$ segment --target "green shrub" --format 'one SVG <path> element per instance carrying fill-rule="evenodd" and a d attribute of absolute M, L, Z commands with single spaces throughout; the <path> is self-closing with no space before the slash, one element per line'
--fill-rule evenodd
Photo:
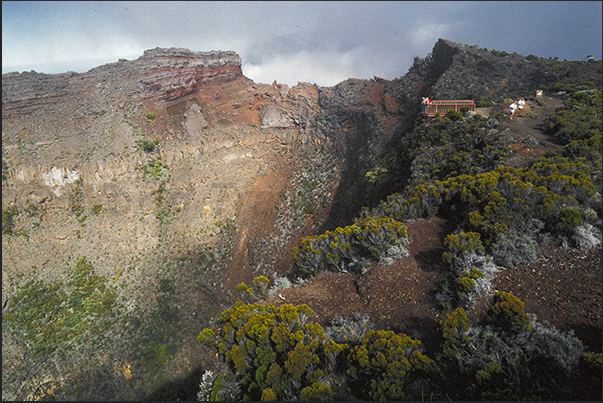
<path fill-rule="evenodd" d="M 253 278 L 252 282 L 252 286 L 248 286 L 247 284 L 243 283 L 238 284 L 236 288 L 246 299 L 249 298 L 256 301 L 262 300 L 267 298 L 268 294 L 270 281 L 267 277 L 263 276 L 258 276 Z"/>
<path fill-rule="evenodd" d="M 350 349 L 348 356 L 350 367 L 347 372 L 350 377 L 350 381 L 356 384 L 361 383 L 368 396 L 372 400 L 404 400 L 410 397 L 407 392 L 411 384 L 420 384 L 423 379 L 438 370 L 434 361 L 420 352 L 420 340 L 415 340 L 404 334 L 397 334 L 392 331 L 376 330 L 369 330 L 363 337 L 360 344 Z"/>
<path fill-rule="evenodd" d="M 312 310 L 305 305 L 295 306 L 287 303 L 277 308 L 273 305 L 245 304 L 239 301 L 220 315 L 219 322 L 221 329 L 217 340 L 213 339 L 213 344 L 234 375 L 218 376 L 212 390 L 212 398 L 228 398 L 232 400 L 259 400 L 263 398 L 281 400 L 298 400 L 302 398 L 327 399 L 332 397 L 332 390 L 322 382 L 334 369 L 331 363 L 335 363 L 338 355 L 347 347 L 327 339 L 322 327 L 317 324 L 305 323 Z M 205 330 L 198 336 L 198 341 L 211 345 L 213 333 Z M 229 380 L 231 387 L 225 385 L 224 380 Z"/>
<path fill-rule="evenodd" d="M 15 223 L 14 222 L 15 219 L 19 214 L 18 208 L 14 205 L 2 210 L 2 235 L 12 235 Z"/>
<path fill-rule="evenodd" d="M 150 121 L 153 121 L 155 118 L 155 113 L 153 112 L 149 112 L 146 114 L 146 118 Z"/>
<path fill-rule="evenodd" d="M 94 204 L 91 209 L 91 212 L 96 215 L 100 214 L 103 210 L 105 210 L 102 204 Z"/>
<path fill-rule="evenodd" d="M 446 114 L 445 117 L 453 121 L 459 120 L 463 115 L 462 111 L 449 110 Z"/>
<path fill-rule="evenodd" d="M 77 259 L 67 282 L 47 283 L 33 279 L 20 287 L 10 299 L 10 307 L 3 316 L 3 322 L 16 332 L 23 335 L 25 341 L 36 359 L 47 359 L 48 355 L 58 349 L 65 350 L 73 343 L 85 344 L 102 342 L 102 337 L 115 316 L 116 291 L 107 284 L 107 279 L 94 273 L 94 268 L 91 262 L 85 258 Z"/>
<path fill-rule="evenodd" d="M 465 270 L 471 265 L 470 260 L 473 255 L 483 254 L 484 250 L 485 250 L 481 242 L 479 234 L 474 232 L 464 232 L 457 234 L 450 234 L 444 239 L 444 244 L 447 249 L 443 254 L 444 261 L 448 263 L 456 270 Z"/>
<path fill-rule="evenodd" d="M 512 230 L 507 233 L 498 234 L 496 239 L 491 249 L 493 258 L 496 264 L 508 268 L 512 268 L 524 262 L 535 262 L 537 257 L 536 242 L 532 235 L 528 233 Z"/>
<path fill-rule="evenodd" d="M 321 271 L 349 271 L 360 274 L 367 260 L 376 260 L 387 257 L 399 258 L 406 254 L 404 247 L 409 241 L 406 230 L 406 225 L 390 218 L 384 217 L 377 218 L 369 216 L 358 220 L 352 226 L 339 227 L 332 231 L 327 231 L 322 235 L 303 237 L 298 246 L 292 248 L 292 258 L 295 263 L 297 275 L 304 277 L 310 277 Z"/>
<path fill-rule="evenodd" d="M 356 238 L 362 247 L 375 259 L 379 259 L 387 256 L 391 247 L 400 245 L 401 246 L 407 245 L 410 242 L 407 235 L 406 225 L 393 219 L 384 217 L 380 218 L 367 217 L 355 222 L 356 230 Z"/>
<path fill-rule="evenodd" d="M 159 143 L 159 140 L 152 140 L 154 141 L 143 139 L 137 139 L 136 142 L 138 149 L 148 153 L 155 151 L 156 147 Z"/>
<path fill-rule="evenodd" d="M 392 195 L 372 210 L 364 210 L 361 215 L 391 217 L 397 220 L 404 220 L 428 217 L 434 214 L 443 215 L 459 228 L 466 228 L 473 232 L 479 233 L 482 241 L 486 247 L 491 248 L 501 234 L 507 234 L 510 230 L 534 232 L 525 223 L 544 222 L 544 232 L 552 233 L 568 230 L 558 226 L 560 212 L 568 206 L 594 205 L 597 191 L 592 179 L 598 179 L 592 173 L 597 173 L 591 165 L 578 161 L 571 161 L 564 158 L 542 158 L 529 167 L 521 169 L 509 167 L 500 167 L 495 170 L 475 175 L 462 175 L 450 177 L 443 181 L 435 180 L 428 182 L 420 180 L 413 185 L 407 186 L 402 193 Z M 571 220 L 563 224 L 573 225 Z M 516 220 L 519 215 L 524 220 Z M 572 217 L 563 217 L 566 221 Z"/>
<path fill-rule="evenodd" d="M 465 344 L 471 340 L 468 334 L 471 324 L 471 323 L 465 311 L 461 306 L 453 311 L 448 313 L 445 318 L 439 321 L 439 328 L 443 338 L 442 347 L 442 351 L 445 357 L 455 360 L 459 360 L 463 353 Z"/>
<path fill-rule="evenodd" d="M 170 223 L 174 216 L 174 215 L 169 206 L 166 205 L 167 198 L 166 194 L 170 193 L 165 189 L 163 182 L 158 189 L 154 190 L 152 194 L 156 196 L 153 201 L 156 206 L 157 210 L 156 217 L 162 225 L 166 225 Z"/>
<path fill-rule="evenodd" d="M 494 302 L 487 313 L 489 321 L 505 332 L 530 331 L 531 329 L 531 322 L 525 311 L 525 305 L 520 299 L 507 292 L 497 292 L 494 297 Z"/>
<path fill-rule="evenodd" d="M 568 381 L 577 367 L 583 348 L 582 343 L 571 332 L 565 333 L 559 331 L 547 322 L 538 322 L 534 315 L 525 313 L 522 301 L 507 293 L 497 293 L 489 310 L 479 323 L 472 323 L 463 309 L 459 308 L 449 313 L 439 323 L 442 336 L 441 348 L 445 359 L 440 364 L 446 379 L 454 379 L 454 383 L 447 384 L 447 392 L 457 400 L 508 400 L 535 399 L 546 400 L 561 396 L 567 396 L 569 388 Z"/>
<path fill-rule="evenodd" d="M 71 210 L 75 215 L 75 216 L 79 218 L 85 211 L 85 207 L 78 203 L 71 205 Z"/>
<path fill-rule="evenodd" d="M 344 317 L 340 315 L 335 315 L 330 324 L 325 329 L 325 333 L 329 339 L 331 339 L 338 343 L 344 343 L 354 345 L 360 342 L 367 331 L 371 329 L 370 318 L 368 314 L 355 313 L 349 317 Z"/>
<path fill-rule="evenodd" d="M 356 237 L 357 226 L 353 225 L 342 228 L 340 226 L 333 231 L 327 231 L 323 234 L 315 236 L 309 236 L 301 239 L 298 246 L 292 248 L 292 258 L 296 266 L 296 270 L 297 274 L 303 277 L 309 277 L 314 275 L 321 271 L 342 271 L 346 270 L 357 271 L 362 269 L 355 264 L 358 262 L 358 247 Z"/>
<path fill-rule="evenodd" d="M 463 270 L 460 274 L 457 280 L 457 294 L 459 298 L 463 298 L 463 295 L 469 293 L 474 290 L 476 284 L 476 280 L 481 278 L 485 278 L 487 276 L 477 268 L 473 268 L 469 271 Z"/>
<path fill-rule="evenodd" d="M 541 376 L 545 377 L 551 377 L 555 371 L 558 377 L 562 379 L 569 375 L 577 366 L 584 350 L 584 347 L 581 341 L 575 337 L 573 331 L 565 332 L 560 332 L 554 326 L 547 322 L 539 322 L 532 316 L 529 336 L 524 345 L 524 350 L 533 362 L 533 367 L 539 371 Z"/>
<path fill-rule="evenodd" d="M 490 291 L 491 281 L 499 270 L 492 262 L 491 258 L 484 254 L 485 249 L 480 240 L 480 234 L 473 232 L 465 232 L 456 234 L 450 234 L 443 240 L 447 249 L 443 254 L 443 260 L 449 264 L 449 278 L 436 295 L 437 302 L 447 309 L 457 306 L 469 309 L 474 303 L 477 295 L 484 295 Z"/>
<path fill-rule="evenodd" d="M 210 401 L 233 401 L 237 400 L 241 392 L 241 387 L 240 382 L 235 379 L 232 375 L 229 374 L 225 375 L 220 375 L 215 379 L 210 395 Z"/>
<path fill-rule="evenodd" d="M 3 181 L 8 179 L 8 165 L 6 161 L 2 160 L 2 179 Z"/>
<path fill-rule="evenodd" d="M 491 101 L 477 100 L 476 103 L 476 107 L 481 108 L 486 108 L 494 105 L 495 104 Z"/>
<path fill-rule="evenodd" d="M 162 157 L 160 154 L 157 158 L 151 159 L 146 162 L 138 167 L 137 169 L 141 171 L 143 175 L 143 179 L 147 180 L 150 179 L 160 181 L 164 181 L 168 180 L 170 176 L 169 171 L 169 166 L 163 163 Z"/>
<path fill-rule="evenodd" d="M 588 251 L 594 247 L 602 242 L 601 240 L 602 236 L 601 231 L 596 227 L 590 224 L 586 223 L 574 228 L 572 233 L 571 238 L 576 247 L 583 251 Z"/>
<path fill-rule="evenodd" d="M 332 389 L 328 386 L 318 381 L 309 386 L 307 386 L 301 390 L 300 395 L 300 400 L 305 401 L 322 401 L 331 400 L 333 393 Z M 274 393 L 270 394 L 271 399 L 264 399 L 264 396 L 262 396 L 262 400 L 276 400 Z M 274 397 L 274 399 L 271 398 Z"/>
<path fill-rule="evenodd" d="M 539 144 L 539 142 L 537 138 L 531 135 L 529 135 L 522 139 L 523 144 L 524 143 L 530 145 L 535 146 Z"/>
<path fill-rule="evenodd" d="M 576 209 L 572 208 L 563 208 L 560 212 L 557 227 L 561 231 L 566 232 L 570 232 L 583 223 L 580 212 Z"/>
<path fill-rule="evenodd" d="M 197 401 L 209 401 L 211 396 L 211 391 L 215 378 L 213 371 L 207 369 L 203 374 L 200 381 L 199 386 L 199 390 L 196 395 Z"/>
<path fill-rule="evenodd" d="M 570 99 L 565 105 L 546 118 L 543 124 L 546 131 L 555 137 L 564 144 L 570 143 L 571 141 L 587 139 L 601 133 L 602 128 L 601 115 L 602 104 L 600 91 L 594 89 L 592 90 L 575 92 Z"/>

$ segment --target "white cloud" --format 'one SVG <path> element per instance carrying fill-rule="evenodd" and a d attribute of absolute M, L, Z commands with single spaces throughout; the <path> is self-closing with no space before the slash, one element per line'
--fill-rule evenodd
<path fill-rule="evenodd" d="M 31 43 L 26 49 L 15 49 L 11 47 L 3 48 L 2 71 L 20 70 L 20 66 L 31 66 L 27 70 L 35 70 L 47 73 L 59 73 L 71 70 L 81 72 L 103 64 L 114 62 L 121 58 L 131 59 L 141 56 L 145 48 L 134 41 L 112 35 L 103 36 L 73 37 L 60 41 L 53 40 L 46 42 Z"/>
<path fill-rule="evenodd" d="M 420 25 L 414 29 L 411 30 L 411 41 L 414 46 L 418 48 L 424 48 L 428 46 L 432 46 L 436 43 L 439 38 L 446 38 L 449 32 L 450 32 L 450 28 L 448 24 L 434 23 L 428 23 L 430 24 Z M 424 55 L 417 55 L 422 57 Z"/>
<path fill-rule="evenodd" d="M 242 56 L 244 74 L 259 82 L 280 81 L 295 85 L 298 81 L 315 82 L 321 85 L 333 85 L 350 77 L 369 78 L 375 75 L 391 79 L 405 74 L 414 56 L 425 57 L 439 38 L 521 53 L 575 59 L 592 53 L 601 58 L 601 2 L 521 2 L 511 8 L 504 2 L 230 2 L 76 2 L 2 2 L 2 72 L 34 70 L 47 73 L 82 71 L 123 58 L 136 59 L 147 49 L 158 47 L 184 47 L 194 51 L 231 50 Z"/>
<path fill-rule="evenodd" d="M 243 62 L 243 74 L 258 83 L 272 83 L 275 79 L 278 83 L 282 83 L 293 86 L 300 82 L 307 82 L 324 86 L 332 86 L 349 78 L 369 78 L 373 75 L 366 76 L 365 68 L 364 57 L 360 48 L 352 51 L 339 53 L 335 52 L 320 51 L 316 52 L 303 51 L 292 54 L 277 54 L 265 60 L 260 64 L 252 64 Z"/>

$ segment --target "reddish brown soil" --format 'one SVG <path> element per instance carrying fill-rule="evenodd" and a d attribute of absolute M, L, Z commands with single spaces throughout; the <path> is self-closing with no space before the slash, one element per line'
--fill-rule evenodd
<path fill-rule="evenodd" d="M 537 262 L 523 264 L 511 269 L 500 272 L 493 282 L 494 289 L 506 291 L 516 296 L 525 303 L 526 311 L 537 314 L 538 320 L 549 322 L 561 330 L 567 331 L 572 329 L 590 351 L 602 352 L 602 278 L 601 259 L 602 249 L 600 245 L 585 253 L 575 249 L 544 248 Z"/>
<path fill-rule="evenodd" d="M 426 348 L 436 348 L 438 338 L 437 323 L 443 316 L 434 298 L 438 285 L 445 280 L 444 264 L 441 258 L 443 250 L 443 238 L 447 234 L 446 221 L 439 217 L 428 220 L 421 220 L 408 224 L 408 231 L 412 240 L 408 247 L 410 255 L 387 266 L 375 265 L 361 277 L 345 273 L 322 273 L 301 286 L 281 290 L 280 294 L 284 300 L 277 295 L 270 298 L 267 302 L 279 305 L 286 303 L 308 305 L 313 311 L 311 319 L 325 325 L 336 315 L 348 316 L 356 312 L 367 312 L 376 328 L 391 328 L 422 340 Z M 601 318 L 602 296 L 601 245 L 586 253 L 573 249 L 543 248 L 537 261 L 510 269 L 504 269 L 493 279 L 493 290 L 510 292 L 525 303 L 526 311 L 536 314 L 538 321 L 547 321 L 564 331 L 573 330 L 589 350 L 601 352 L 602 322 Z"/>
<path fill-rule="evenodd" d="M 234 258 L 226 268 L 226 286 L 231 289 L 242 282 L 251 283 L 252 275 L 252 267 L 248 242 L 248 238 L 263 239 L 269 240 L 269 230 L 274 227 L 276 212 L 274 208 L 283 192 L 288 181 L 289 169 L 282 169 L 257 178 L 250 192 L 243 201 L 241 210 L 238 217 L 237 227 L 242 228 L 241 232 L 235 234 L 235 242 L 233 254 Z M 272 245 L 267 245 L 271 253 L 279 253 L 273 250 Z"/>

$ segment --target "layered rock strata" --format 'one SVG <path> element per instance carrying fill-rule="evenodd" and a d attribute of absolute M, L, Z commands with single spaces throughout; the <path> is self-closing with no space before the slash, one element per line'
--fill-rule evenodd
<path fill-rule="evenodd" d="M 63 99 L 72 99 L 87 95 L 91 86 L 102 86 L 108 90 L 130 96 L 142 91 L 145 98 L 154 98 L 160 100 L 173 100 L 194 92 L 199 84 L 210 81 L 222 81 L 242 77 L 241 59 L 235 52 L 227 51 L 194 52 L 186 49 L 176 48 L 155 48 L 144 52 L 142 56 L 132 61 L 121 59 L 117 62 L 108 64 L 94 68 L 84 73 L 69 72 L 60 74 L 46 74 L 33 71 L 20 73 L 13 72 L 2 75 L 2 100 L 3 114 L 11 115 L 28 113 L 45 105 L 59 102 Z"/>

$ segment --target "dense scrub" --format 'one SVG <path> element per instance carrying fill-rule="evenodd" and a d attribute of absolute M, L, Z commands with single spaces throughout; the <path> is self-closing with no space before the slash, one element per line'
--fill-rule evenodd
<path fill-rule="evenodd" d="M 445 378 L 451 381 L 447 385 L 447 392 L 456 399 L 465 400 L 560 400 L 577 398 L 581 391 L 571 384 L 578 375 L 578 369 L 589 356 L 584 350 L 582 343 L 571 332 L 567 333 L 560 332 L 553 326 L 546 322 L 539 322 L 534 315 L 525 312 L 524 304 L 517 297 L 505 292 L 497 292 L 491 306 L 479 323 L 472 323 L 462 307 L 452 311 L 439 323 L 443 338 L 442 347 L 443 356 L 441 363 Z"/>
<path fill-rule="evenodd" d="M 247 304 L 238 302 L 220 315 L 219 322 L 222 327 L 217 341 L 213 330 L 205 329 L 199 336 L 198 341 L 217 346 L 218 353 L 229 366 L 233 374 L 220 375 L 215 379 L 211 393 L 211 400 L 293 400 L 300 397 L 304 400 L 324 400 L 333 394 L 325 379 L 331 376 L 338 357 L 345 345 L 328 340 L 321 326 L 317 324 L 307 323 L 307 318 L 311 311 L 306 305 L 295 307 L 287 303 L 279 308 L 273 305 Z"/>
<path fill-rule="evenodd" d="M 373 330 L 366 317 L 359 315 L 347 318 L 337 317 L 325 328 L 308 320 L 311 310 L 305 305 L 246 304 L 240 301 L 222 313 L 217 324 L 218 328 L 208 328 L 201 331 L 197 340 L 216 351 L 228 366 L 228 372 L 218 374 L 208 371 L 203 376 L 198 397 L 210 400 L 378 400 L 418 400 L 429 395 L 464 400 L 545 400 L 563 398 L 593 398 L 575 382 L 578 377 L 594 377 L 601 369 L 599 355 L 584 351 L 583 344 L 571 333 L 561 332 L 547 322 L 539 322 L 534 315 L 526 313 L 523 302 L 507 292 L 497 292 L 489 307 L 478 322 L 472 323 L 462 307 L 451 311 L 439 322 L 440 339 L 439 350 L 426 355 L 419 340 L 390 330 Z"/>
<path fill-rule="evenodd" d="M 399 258 L 407 254 L 404 247 L 409 241 L 404 224 L 387 217 L 379 218 L 367 217 L 350 226 L 329 231 L 317 236 L 309 236 L 302 239 L 299 246 L 292 249 L 292 256 L 297 268 L 297 273 L 302 277 L 309 277 L 320 271 L 348 271 L 359 274 L 370 262 L 386 258 Z"/>
<path fill-rule="evenodd" d="M 435 361 L 421 353 L 421 342 L 391 331 L 374 331 L 365 326 L 355 326 L 360 318 L 339 318 L 332 329 L 324 329 L 318 324 L 307 322 L 311 311 L 306 305 L 294 306 L 287 303 L 277 308 L 273 305 L 247 304 L 240 301 L 222 313 L 219 319 L 220 330 L 218 335 L 211 329 L 203 329 L 197 340 L 217 349 L 219 355 L 229 366 L 231 373 L 214 376 L 209 397 L 213 400 L 328 400 L 333 398 L 335 387 L 353 388 L 360 397 L 381 400 L 399 400 L 409 397 L 407 387 L 411 384 L 414 391 L 437 371 Z M 347 329 L 360 327 L 361 331 L 353 335 Z"/>
<path fill-rule="evenodd" d="M 601 92 L 597 90 L 575 92 L 566 105 L 547 119 L 545 127 L 565 145 L 525 168 L 516 168 L 499 165 L 488 171 L 478 163 L 472 173 L 463 173 L 450 169 L 450 174 L 442 176 L 440 169 L 429 168 L 422 171 L 426 173 L 419 176 L 400 193 L 394 194 L 372 210 L 365 210 L 362 216 L 387 217 L 402 221 L 430 217 L 438 215 L 451 219 L 459 231 L 472 231 L 479 234 L 489 253 L 493 254 L 497 263 L 509 267 L 534 257 L 533 249 L 535 244 L 541 244 L 555 238 L 573 246 L 584 245 L 584 239 L 600 236 L 601 214 Z M 449 163 L 445 159 L 440 159 L 438 168 Z M 436 128 L 446 120 L 435 118 Z"/>
<path fill-rule="evenodd" d="M 409 241 L 405 236 L 404 223 L 418 219 L 440 216 L 450 221 L 454 229 L 445 239 L 444 261 L 448 264 L 448 279 L 435 297 L 447 314 L 440 324 L 442 336 L 440 359 L 424 358 L 423 366 L 403 365 L 404 359 L 396 358 L 396 364 L 406 368 L 396 379 L 400 381 L 385 380 L 392 369 L 385 364 L 388 354 L 368 351 L 379 348 L 368 339 L 345 344 L 353 353 L 347 355 L 347 376 L 354 377 L 358 372 L 352 366 L 370 362 L 377 366 L 364 373 L 374 378 L 373 383 L 363 384 L 362 390 L 350 388 L 356 398 L 383 399 L 417 398 L 413 384 L 434 392 L 444 390 L 448 397 L 472 400 L 576 398 L 600 389 L 581 390 L 577 378 L 594 378 L 598 357 L 587 351 L 572 332 L 562 333 L 549 323 L 537 321 L 535 315 L 526 313 L 522 301 L 509 293 L 497 292 L 485 314 L 476 324 L 470 321 L 464 309 L 472 309 L 477 296 L 491 292 L 490 282 L 499 270 L 537 259 L 538 246 L 554 242 L 561 247 L 573 247 L 587 250 L 601 242 L 601 89 L 570 86 L 572 90 L 564 105 L 545 120 L 544 128 L 560 145 L 524 169 L 506 166 L 505 161 L 511 155 L 507 133 L 496 130 L 502 116 L 483 117 L 472 114 L 454 113 L 426 120 L 403 140 L 406 154 L 399 161 L 407 161 L 408 183 L 402 192 L 393 194 L 374 208 L 363 210 L 353 225 L 338 228 L 320 235 L 303 238 L 293 252 L 296 276 L 307 277 L 325 270 L 361 274 L 373 262 L 386 256 L 401 258 L 385 252 Z M 372 223 L 378 247 L 370 249 L 361 233 L 361 223 Z M 369 179 L 379 180 L 388 171 L 375 169 Z M 409 373 L 421 374 L 415 383 L 407 382 Z M 404 335 L 381 334 L 378 337 L 408 337 Z M 412 356 L 411 341 L 403 348 Z M 375 343 L 381 347 L 391 342 L 380 341 Z"/>

